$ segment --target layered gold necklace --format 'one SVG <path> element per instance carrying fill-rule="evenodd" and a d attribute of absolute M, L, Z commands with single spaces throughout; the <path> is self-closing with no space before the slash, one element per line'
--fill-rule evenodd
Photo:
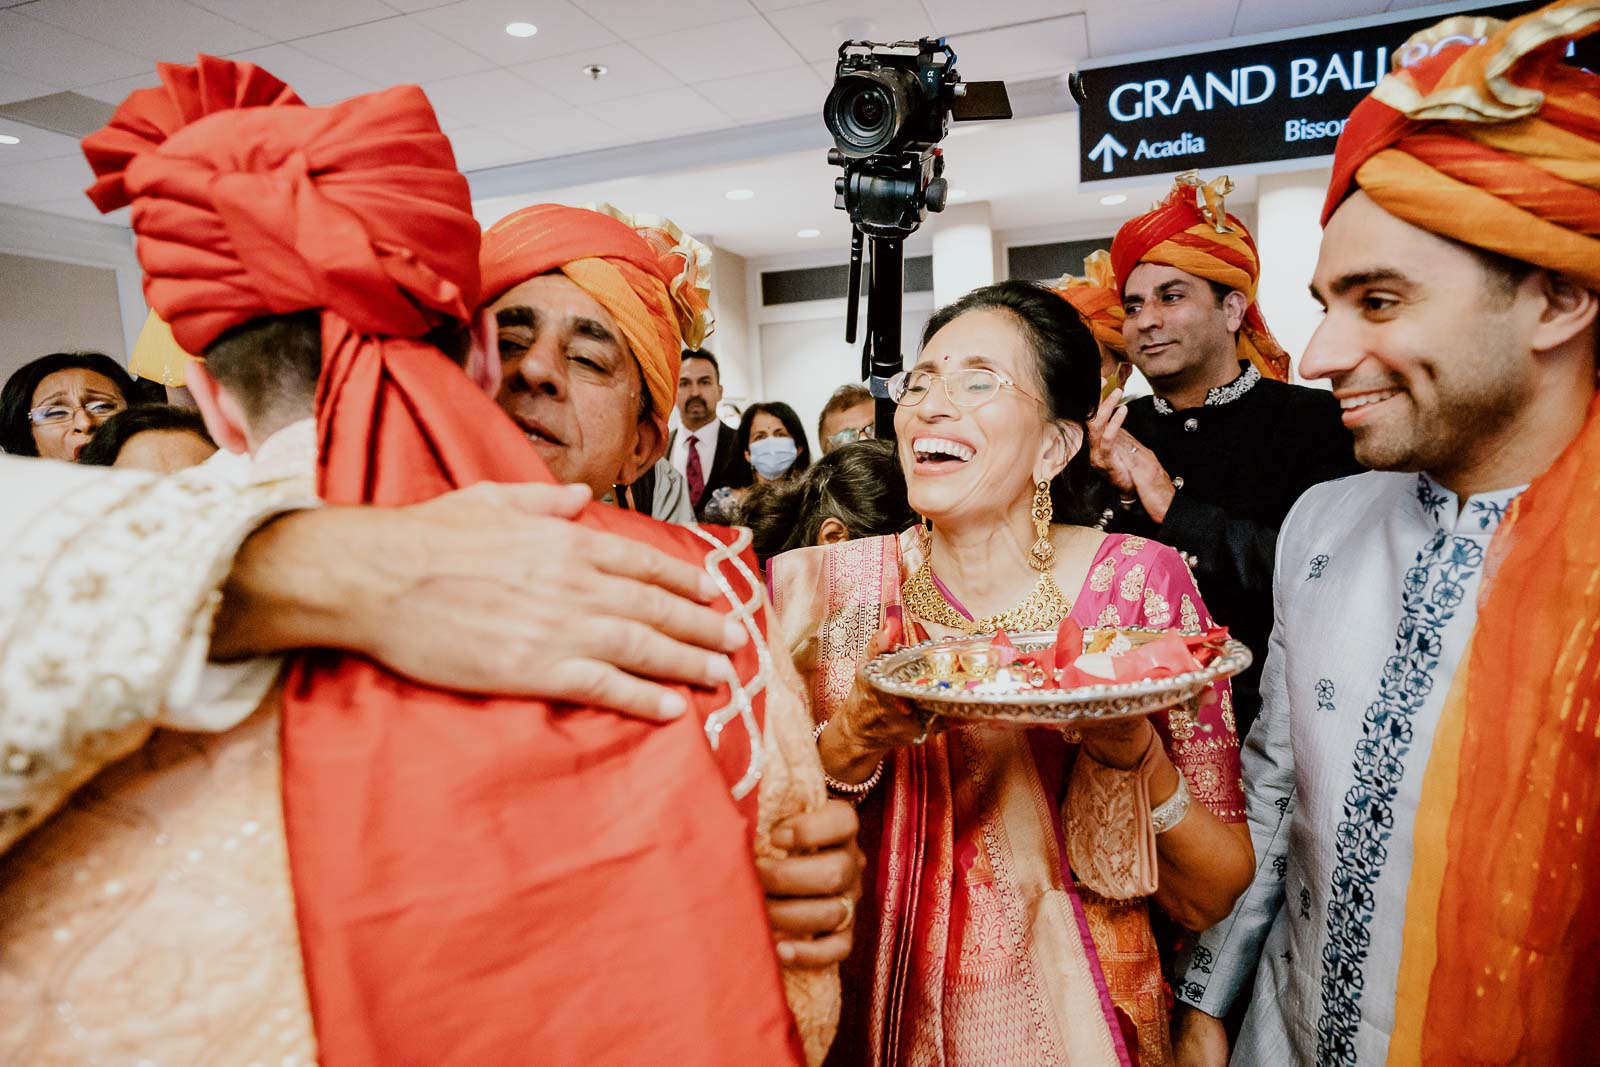
<path fill-rule="evenodd" d="M 1043 570 L 1033 590 L 1020 602 L 1008 610 L 979 619 L 969 619 L 954 607 L 941 590 L 931 573 L 932 548 L 931 537 L 925 533 L 923 537 L 924 557 L 922 563 L 901 588 L 904 607 L 919 618 L 972 635 L 993 633 L 1002 629 L 1010 633 L 1017 633 L 1054 630 L 1071 609 L 1071 603 L 1061 592 L 1048 568 Z"/>

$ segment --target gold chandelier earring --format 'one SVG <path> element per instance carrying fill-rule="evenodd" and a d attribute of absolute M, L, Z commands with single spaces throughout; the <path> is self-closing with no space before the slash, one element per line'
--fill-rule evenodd
<path fill-rule="evenodd" d="M 1031 513 L 1037 536 L 1030 551 L 1029 562 L 1036 571 L 1049 572 L 1055 557 L 1055 550 L 1049 536 L 1051 521 L 1053 517 L 1053 508 L 1048 482 L 1042 480 L 1037 482 L 1033 498 Z"/>

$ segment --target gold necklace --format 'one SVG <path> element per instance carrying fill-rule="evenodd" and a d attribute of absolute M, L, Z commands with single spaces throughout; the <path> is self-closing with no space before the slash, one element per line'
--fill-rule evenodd
<path fill-rule="evenodd" d="M 979 619 L 968 619 L 955 608 L 941 590 L 931 574 L 932 538 L 924 535 L 924 560 L 902 587 L 902 600 L 905 608 L 918 617 L 971 635 L 988 634 L 1003 629 L 1010 634 L 1053 630 L 1071 609 L 1071 603 L 1061 592 L 1049 570 L 1043 571 L 1033 589 L 1023 600 L 1008 610 Z"/>

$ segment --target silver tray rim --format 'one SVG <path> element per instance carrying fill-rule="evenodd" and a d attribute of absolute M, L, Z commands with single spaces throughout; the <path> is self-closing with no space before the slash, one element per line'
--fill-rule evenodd
<path fill-rule="evenodd" d="M 1193 699 L 1204 686 L 1245 671 L 1253 661 L 1253 654 L 1242 642 L 1230 637 L 1223 642 L 1220 654 L 1203 669 L 1159 678 L 1120 683 L 1110 682 L 1067 689 L 1036 689 L 1007 694 L 982 694 L 963 689 L 936 691 L 899 682 L 890 674 L 921 658 L 925 650 L 937 646 L 960 646 L 990 641 L 994 635 L 934 638 L 885 653 L 861 664 L 857 677 L 865 684 L 882 693 L 910 701 L 921 710 L 947 718 L 1001 718 L 1042 714 L 1050 718 L 1079 717 L 1102 719 L 1148 714 L 1160 707 L 1130 708 L 1129 703 L 1152 704 L 1159 698 L 1172 697 L 1172 705 Z M 1019 651 L 1030 652 L 1054 643 L 1056 631 L 1007 634 Z M 1161 635 L 1177 631 L 1147 627 L 1114 627 L 1121 631 Z"/>

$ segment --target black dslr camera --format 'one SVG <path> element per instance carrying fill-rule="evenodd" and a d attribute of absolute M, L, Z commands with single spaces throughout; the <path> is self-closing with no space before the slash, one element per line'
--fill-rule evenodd
<path fill-rule="evenodd" d="M 903 243 L 920 225 L 928 211 L 942 211 L 948 195 L 943 157 L 937 146 L 947 134 L 950 120 L 1010 119 L 1012 113 L 1003 81 L 962 83 L 957 72 L 955 51 L 942 39 L 926 39 L 888 44 L 849 40 L 840 46 L 835 79 L 824 106 L 824 120 L 836 143 L 827 158 L 844 172 L 835 182 L 836 207 L 848 211 L 853 228 L 846 340 L 855 343 L 864 238 L 871 238 L 868 337 L 863 353 L 863 376 L 878 400 L 877 433 L 880 439 L 892 438 L 893 405 L 885 383 L 902 368 L 900 321 L 903 292 Z"/>

